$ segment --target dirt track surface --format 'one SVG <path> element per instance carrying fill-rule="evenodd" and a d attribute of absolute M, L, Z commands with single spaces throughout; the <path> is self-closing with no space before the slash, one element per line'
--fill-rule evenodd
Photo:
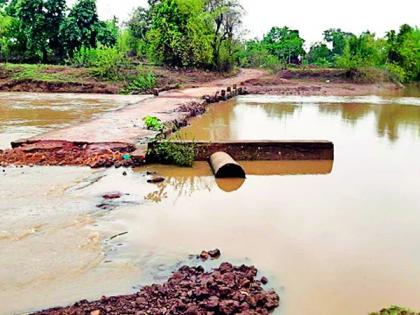
<path fill-rule="evenodd" d="M 235 267 L 228 263 L 222 263 L 220 267 L 211 272 L 205 272 L 202 267 L 190 267 L 184 266 L 172 275 L 167 282 L 161 285 L 153 285 L 145 287 L 135 294 L 115 297 L 103 297 L 100 301 L 89 302 L 85 300 L 65 308 L 56 308 L 36 313 L 38 315 L 94 315 L 113 314 L 117 315 L 124 314 L 152 315 L 171 314 L 200 315 L 224 315 L 237 314 L 260 315 L 268 314 L 279 306 L 279 296 L 273 291 L 265 291 L 262 285 L 267 282 L 267 278 L 256 279 L 257 268 L 245 266 Z"/>
<path fill-rule="evenodd" d="M 161 93 L 158 97 L 151 97 L 134 105 L 128 106 L 120 110 L 108 113 L 97 119 L 81 124 L 47 133 L 37 137 L 32 138 L 31 140 L 54 140 L 91 143 L 120 142 L 133 144 L 138 143 L 145 142 L 148 137 L 153 137 L 156 133 L 152 131 L 144 129 L 142 119 L 147 116 L 155 116 L 161 119 L 162 123 L 169 123 L 185 120 L 189 113 L 179 111 L 178 109 L 183 105 L 195 102 L 199 103 L 203 101 L 202 97 L 206 95 L 213 95 L 223 88 L 249 80 L 258 78 L 263 75 L 263 71 L 253 70 L 242 70 L 237 76 L 208 83 L 202 84 L 195 88 L 191 88 L 180 90 L 173 90 Z"/>

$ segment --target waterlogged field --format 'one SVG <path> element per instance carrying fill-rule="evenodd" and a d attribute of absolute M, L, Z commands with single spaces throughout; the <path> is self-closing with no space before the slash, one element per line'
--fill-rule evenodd
<path fill-rule="evenodd" d="M 263 162 L 243 162 L 248 175 L 247 180 L 215 180 L 207 163 L 197 163 L 190 169 L 153 165 L 124 173 L 121 169 L 93 170 L 82 168 L 8 168 L 0 174 L 0 190 L 2 197 L 0 205 L 0 314 L 11 314 L 71 303 L 83 298 L 96 299 L 102 295 L 123 294 L 135 291 L 138 285 L 161 281 L 182 264 L 196 264 L 188 255 L 199 253 L 203 249 L 221 248 L 222 259 L 237 263 L 253 264 L 270 279 L 269 287 L 274 287 L 281 297 L 281 305 L 276 314 L 366 314 L 394 304 L 420 309 L 420 256 L 418 252 L 420 205 L 418 194 L 420 183 L 420 98 L 403 96 L 383 97 L 275 97 L 247 96 L 231 102 L 212 105 L 206 114 L 193 120 L 191 126 L 181 131 L 182 137 L 199 140 L 252 140 L 267 139 L 333 140 L 335 145 L 335 161 Z M 166 182 L 156 185 L 147 184 L 146 170 L 153 170 L 166 177 Z M 123 195 L 119 200 L 105 200 L 102 195 L 117 191 Z"/>

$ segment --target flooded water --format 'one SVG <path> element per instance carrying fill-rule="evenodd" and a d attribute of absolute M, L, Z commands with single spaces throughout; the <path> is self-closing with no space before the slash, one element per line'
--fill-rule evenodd
<path fill-rule="evenodd" d="M 82 298 L 95 299 L 104 295 L 132 293 L 139 285 L 163 280 L 182 263 L 196 263 L 188 257 L 205 249 L 221 248 L 222 259 L 238 263 L 253 264 L 270 279 L 269 287 L 275 287 L 281 298 L 281 306 L 275 314 L 365 314 L 396 304 L 419 310 L 420 277 L 419 230 L 420 210 L 420 99 L 415 97 L 371 97 L 351 98 L 319 97 L 295 98 L 248 96 L 231 102 L 212 105 L 208 113 L 193 120 L 191 126 L 181 131 L 184 137 L 199 140 L 317 139 L 335 141 L 335 161 L 241 162 L 248 173 L 247 180 L 215 180 L 207 163 L 197 163 L 190 169 L 153 165 L 122 174 L 122 169 L 94 170 L 83 168 L 7 168 L 4 173 L 0 169 L 0 193 L 8 198 L 0 201 L 0 314 L 13 314 L 73 302 Z M 153 170 L 166 177 L 166 182 L 156 185 L 146 184 L 145 170 Z M 123 193 L 121 200 L 105 200 L 102 195 L 116 191 Z"/>
<path fill-rule="evenodd" d="M 0 93 L 0 149 L 10 147 L 10 142 L 14 140 L 35 136 L 50 130 L 64 127 L 74 123 L 88 120 L 97 115 L 110 110 L 115 110 L 122 107 L 139 101 L 145 97 L 141 96 L 100 95 L 70 94 L 53 94 L 31 93 Z"/>

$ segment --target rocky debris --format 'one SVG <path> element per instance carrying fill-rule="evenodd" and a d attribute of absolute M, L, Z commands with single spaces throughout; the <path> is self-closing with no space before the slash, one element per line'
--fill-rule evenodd
<path fill-rule="evenodd" d="M 208 104 L 223 101 L 225 101 L 239 95 L 245 95 L 249 94 L 246 87 L 240 87 L 238 88 L 236 84 L 231 87 L 230 86 L 225 89 L 216 92 L 214 96 L 208 95 L 203 96 L 203 98 Z"/>
<path fill-rule="evenodd" d="M 156 176 L 156 175 L 152 177 L 147 180 L 148 183 L 157 184 L 157 183 L 161 183 L 165 181 L 165 178 L 160 176 Z"/>
<path fill-rule="evenodd" d="M 223 315 L 237 314 L 260 315 L 268 314 L 279 306 L 279 296 L 273 291 L 265 291 L 262 287 L 260 281 L 255 279 L 257 272 L 256 268 L 243 265 L 237 268 L 228 263 L 222 263 L 220 267 L 210 272 L 205 272 L 202 267 L 182 267 L 169 278 L 167 282 L 161 285 L 156 284 L 142 288 L 138 293 L 130 295 L 113 297 L 102 297 L 99 301 L 90 302 L 83 300 L 69 307 L 61 308 L 55 308 L 35 313 L 39 315 L 67 315 L 90 314 L 94 315 L 103 314 L 120 314 L 157 315 L 165 314 L 214 315 L 218 314 Z"/>
<path fill-rule="evenodd" d="M 32 143 L 14 143 L 12 149 L 6 150 L 0 153 L 0 165 L 5 166 L 14 165 L 18 166 L 22 165 L 57 166 L 88 166 L 92 168 L 111 167 L 129 167 L 142 165 L 145 160 L 137 159 L 130 155 L 130 159 L 125 159 L 129 152 L 136 151 L 133 145 L 122 143 L 78 143 L 63 141 L 37 141 Z"/>
<path fill-rule="evenodd" d="M 219 249 L 215 249 L 215 250 L 206 251 L 204 250 L 200 253 L 201 254 L 196 257 L 204 261 L 206 261 L 211 258 L 212 259 L 216 259 L 220 258 L 221 254 L 221 252 Z"/>
<path fill-rule="evenodd" d="M 190 102 L 192 103 L 185 104 L 180 106 L 177 110 L 178 112 L 182 112 L 189 113 L 187 114 L 191 117 L 194 117 L 199 116 L 205 113 L 206 109 L 205 105 L 202 103 L 194 102 Z"/>

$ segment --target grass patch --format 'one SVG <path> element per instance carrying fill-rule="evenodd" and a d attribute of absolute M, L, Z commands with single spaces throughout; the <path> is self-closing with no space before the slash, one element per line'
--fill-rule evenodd
<path fill-rule="evenodd" d="M 375 313 L 371 313 L 370 315 L 420 315 L 420 313 L 417 313 L 410 310 L 409 309 L 397 306 L 391 306 L 390 308 L 384 309 L 379 312 Z"/>
<path fill-rule="evenodd" d="M 34 81 L 55 82 L 82 82 L 85 77 L 85 73 L 79 69 L 75 69 L 67 67 L 60 66 L 44 65 L 22 64 L 12 64 L 6 63 L 1 66 L 3 73 L 7 74 L 8 77 L 13 80 L 30 80 Z"/>

